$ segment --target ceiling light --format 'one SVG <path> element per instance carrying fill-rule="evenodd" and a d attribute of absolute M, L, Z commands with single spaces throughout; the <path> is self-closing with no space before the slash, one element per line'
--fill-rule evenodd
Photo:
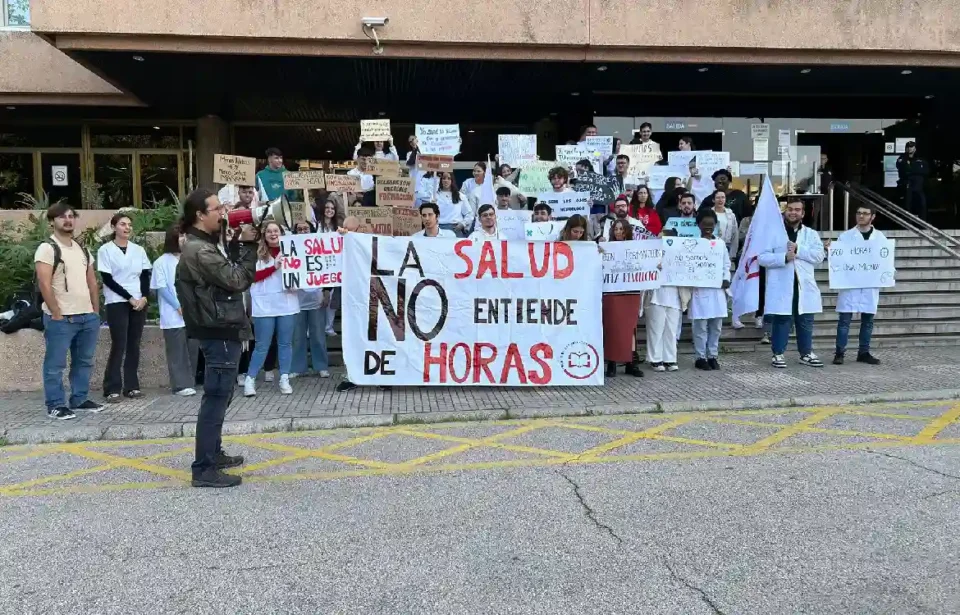
<path fill-rule="evenodd" d="M 609 68 L 605 65 L 601 65 L 597 67 L 597 69 L 598 71 L 603 72 L 607 70 Z"/>
<path fill-rule="evenodd" d="M 803 74 L 809 74 L 811 71 L 811 69 L 807 68 L 803 68 L 805 69 L 801 69 L 800 73 Z"/>
<path fill-rule="evenodd" d="M 17 108 L 14 106 L 7 106 L 6 109 L 9 110 L 14 110 Z"/>
<path fill-rule="evenodd" d="M 475 131 L 473 130 L 468 130 L 468 133 L 475 133 Z"/>
<path fill-rule="evenodd" d="M 579 92 L 571 92 L 571 96 L 579 96 Z"/>
<path fill-rule="evenodd" d="M 698 72 L 703 73 L 707 72 L 710 69 L 707 67 L 702 67 L 698 69 Z"/>
<path fill-rule="evenodd" d="M 380 111 L 379 110 L 378 115 L 381 116 L 381 117 L 386 115 L 386 112 L 384 111 Z"/>
<path fill-rule="evenodd" d="M 908 75 L 912 74 L 913 71 L 909 69 L 905 69 L 901 71 L 902 76 L 903 75 Z"/>
<path fill-rule="evenodd" d="M 928 99 L 933 99 L 935 96 L 931 94 L 932 95 L 927 95 L 926 94 L 925 99 L 930 100 Z"/>
<path fill-rule="evenodd" d="M 160 130 L 160 127 L 158 126 L 153 126 L 152 128 L 155 130 Z"/>
<path fill-rule="evenodd" d="M 134 55 L 133 54 L 132 59 L 138 62 L 144 62 L 145 60 L 143 56 L 138 55 Z"/>
<path fill-rule="evenodd" d="M 322 132 L 322 128 L 316 128 L 316 132 Z"/>
<path fill-rule="evenodd" d="M 326 150 L 326 153 L 332 153 L 332 150 Z"/>

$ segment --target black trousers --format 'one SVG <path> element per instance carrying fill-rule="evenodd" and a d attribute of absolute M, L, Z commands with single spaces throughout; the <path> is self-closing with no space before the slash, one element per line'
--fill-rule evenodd
<path fill-rule="evenodd" d="M 926 221 L 927 217 L 927 206 L 925 194 L 922 189 L 914 189 L 908 188 L 905 193 L 905 203 L 904 208 L 911 212 L 919 218 Z"/>
<path fill-rule="evenodd" d="M 195 447 L 195 460 L 192 466 L 192 473 L 195 478 L 205 471 L 214 467 L 216 455 L 222 448 L 221 434 L 226 411 L 233 398 L 242 344 L 238 341 L 214 340 L 199 340 L 200 347 L 206 362 L 204 381 L 204 390 L 198 414 Z"/>
<path fill-rule="evenodd" d="M 114 393 L 123 393 L 140 388 L 138 374 L 141 338 L 146 318 L 146 310 L 137 311 L 127 302 L 107 304 L 106 309 L 107 318 L 111 339 L 111 345 L 103 382 L 103 392 L 105 396 Z"/>

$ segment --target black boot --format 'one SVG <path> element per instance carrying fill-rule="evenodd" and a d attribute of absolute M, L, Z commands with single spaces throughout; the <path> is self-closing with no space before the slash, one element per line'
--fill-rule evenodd
<path fill-rule="evenodd" d="M 607 364 L 605 376 L 609 378 L 616 377 L 617 373 L 616 363 L 612 361 L 607 361 Z"/>
<path fill-rule="evenodd" d="M 630 375 L 636 377 L 643 377 L 643 373 L 639 366 L 639 362 L 634 361 L 625 365 L 625 374 Z"/>
<path fill-rule="evenodd" d="M 193 487 L 209 488 L 227 488 L 237 486 L 242 483 L 242 477 L 223 473 L 216 469 L 210 468 L 199 474 L 193 475 L 192 484 Z"/>

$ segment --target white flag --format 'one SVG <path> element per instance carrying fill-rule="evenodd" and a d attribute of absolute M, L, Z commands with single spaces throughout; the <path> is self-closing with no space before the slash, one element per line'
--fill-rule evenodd
<path fill-rule="evenodd" d="M 493 181 L 491 162 L 488 154 L 486 167 L 483 182 L 481 186 L 480 198 L 479 205 L 489 204 L 496 207 L 496 199 L 493 183 Z"/>
<path fill-rule="evenodd" d="M 738 318 L 746 314 L 756 312 L 759 306 L 759 272 L 758 255 L 763 252 L 786 246 L 788 240 L 778 202 L 768 176 L 764 176 L 764 181 L 744 244 L 743 251 L 731 284 L 731 289 L 733 300 L 733 315 Z"/>

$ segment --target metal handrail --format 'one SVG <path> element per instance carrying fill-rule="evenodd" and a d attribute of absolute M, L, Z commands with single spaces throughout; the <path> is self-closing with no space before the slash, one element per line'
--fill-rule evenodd
<path fill-rule="evenodd" d="M 879 195 L 869 190 L 852 186 L 848 183 L 835 182 L 833 185 L 840 188 L 845 194 L 845 216 L 844 225 L 849 224 L 849 197 L 851 196 L 871 206 L 888 218 L 899 224 L 904 228 L 927 240 L 935 246 L 943 250 L 955 258 L 960 259 L 960 241 L 937 228 Z M 945 240 L 944 242 L 928 234 L 924 231 L 935 233 Z M 913 223 L 919 221 L 919 226 Z M 946 245 L 950 243 L 953 247 Z"/>

